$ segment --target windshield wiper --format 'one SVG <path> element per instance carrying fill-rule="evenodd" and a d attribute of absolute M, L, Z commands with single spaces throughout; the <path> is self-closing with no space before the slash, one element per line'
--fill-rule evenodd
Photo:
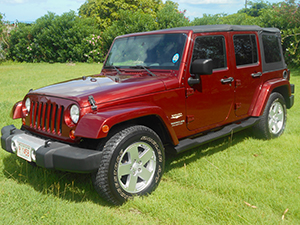
<path fill-rule="evenodd" d="M 116 70 L 119 75 L 121 74 L 121 71 L 118 69 L 119 68 L 113 65 L 109 65 L 111 66 L 106 66 L 104 67 L 109 69 L 112 68 Z"/>
<path fill-rule="evenodd" d="M 149 74 L 149 75 L 153 76 L 157 76 L 149 70 L 148 71 L 149 66 L 148 68 L 142 65 L 137 65 L 135 66 L 130 66 L 129 68 L 139 69 L 143 69 L 147 71 Z"/>

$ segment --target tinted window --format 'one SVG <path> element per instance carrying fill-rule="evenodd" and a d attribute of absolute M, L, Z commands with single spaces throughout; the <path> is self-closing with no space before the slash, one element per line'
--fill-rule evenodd
<path fill-rule="evenodd" d="M 277 36 L 273 35 L 262 35 L 263 45 L 265 61 L 267 63 L 280 62 L 281 60 L 280 43 Z"/>
<path fill-rule="evenodd" d="M 257 47 L 255 35 L 234 35 L 233 39 L 234 41 L 234 47 L 235 51 L 236 63 L 237 66 L 242 65 L 244 65 L 256 63 L 258 62 L 257 49 Z"/>
<path fill-rule="evenodd" d="M 212 59 L 213 61 L 213 69 L 223 68 L 227 67 L 226 56 L 225 44 L 225 40 L 224 36 L 202 36 L 197 38 L 196 37 L 192 61 L 196 60 L 197 59 Z"/>

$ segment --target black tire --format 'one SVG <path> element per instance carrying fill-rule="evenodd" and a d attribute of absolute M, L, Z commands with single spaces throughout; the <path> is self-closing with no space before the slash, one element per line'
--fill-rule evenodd
<path fill-rule="evenodd" d="M 103 156 L 98 171 L 92 174 L 93 183 L 98 193 L 109 202 L 115 204 L 121 204 L 136 195 L 142 196 L 150 193 L 158 186 L 164 170 L 164 150 L 162 142 L 156 133 L 152 130 L 144 126 L 137 125 L 129 127 L 118 132 L 107 141 L 103 148 Z"/>
<path fill-rule="evenodd" d="M 260 122 L 255 125 L 254 124 L 253 130 L 255 135 L 259 138 L 266 139 L 270 139 L 278 137 L 283 134 L 283 133 L 285 129 L 287 116 L 286 104 L 284 99 L 282 95 L 276 92 L 272 93 L 269 98 L 263 114 L 261 117 Z"/>

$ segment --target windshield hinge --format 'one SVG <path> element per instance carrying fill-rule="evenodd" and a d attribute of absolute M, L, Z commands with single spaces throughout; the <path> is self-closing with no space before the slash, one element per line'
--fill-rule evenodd
<path fill-rule="evenodd" d="M 93 110 L 97 110 L 97 108 L 95 100 L 93 96 L 89 96 L 88 99 L 88 100 L 91 105 L 91 109 Z"/>

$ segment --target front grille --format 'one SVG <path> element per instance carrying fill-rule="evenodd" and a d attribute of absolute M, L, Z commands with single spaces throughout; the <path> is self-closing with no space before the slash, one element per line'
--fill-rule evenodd
<path fill-rule="evenodd" d="M 36 101 L 32 101 L 31 104 L 31 108 L 29 116 L 30 118 L 30 127 L 35 129 L 44 131 L 45 132 L 54 134 L 61 135 L 62 131 L 63 118 L 64 106 L 61 106 L 54 103 L 40 102 Z"/>

